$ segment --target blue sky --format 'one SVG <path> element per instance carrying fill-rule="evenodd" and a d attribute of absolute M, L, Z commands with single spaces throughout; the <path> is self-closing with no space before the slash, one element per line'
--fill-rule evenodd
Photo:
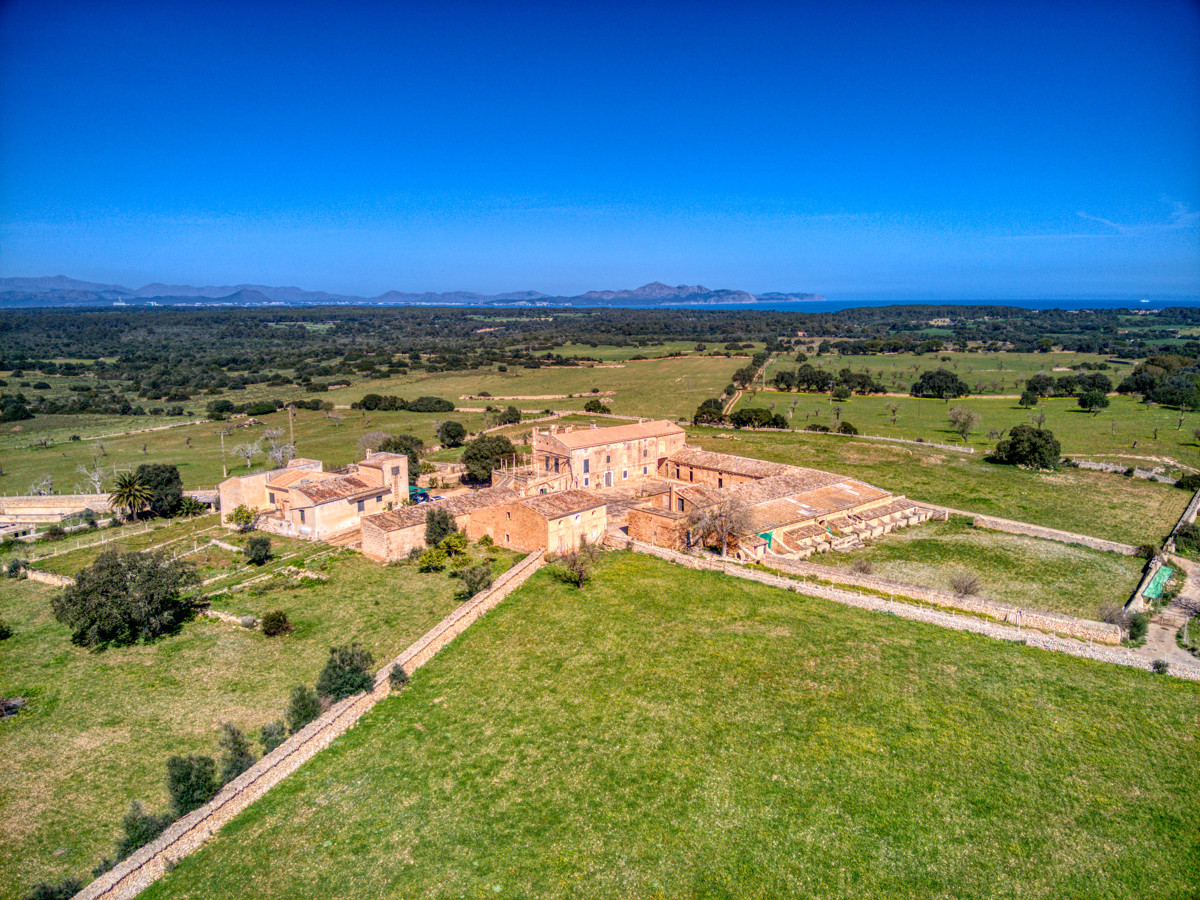
<path fill-rule="evenodd" d="M 1180 2 L 637 4 L 86 2 L 0 0 L 0 275 L 63 275 L 135 286 L 154 281 L 201 284 L 266 283 L 371 295 L 387 289 L 576 292 L 660 281 L 746 289 L 816 291 L 834 299 L 1200 297 L 1200 3 Z"/>

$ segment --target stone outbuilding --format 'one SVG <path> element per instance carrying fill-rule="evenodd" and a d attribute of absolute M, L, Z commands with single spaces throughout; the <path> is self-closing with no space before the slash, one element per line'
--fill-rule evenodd
<path fill-rule="evenodd" d="M 670 422 L 660 420 L 605 428 L 557 428 L 552 426 L 546 431 L 534 430 L 532 436 L 531 477 L 539 481 L 535 492 L 550 493 L 559 490 L 583 490 L 623 486 L 635 481 L 658 477 L 660 462 L 684 447 L 686 435 L 681 427 Z"/>

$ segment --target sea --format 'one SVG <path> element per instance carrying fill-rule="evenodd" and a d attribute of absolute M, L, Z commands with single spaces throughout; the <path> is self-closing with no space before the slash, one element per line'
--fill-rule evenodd
<path fill-rule="evenodd" d="M 662 304 L 669 307 L 695 309 L 730 309 L 775 310 L 800 313 L 831 312 L 866 307 L 909 306 L 1001 306 L 1037 310 L 1118 310 L 1149 311 L 1170 308 L 1200 308 L 1200 298 L 1136 299 L 1004 299 L 902 300 L 848 300 L 826 299 L 818 301 L 742 304 Z"/>

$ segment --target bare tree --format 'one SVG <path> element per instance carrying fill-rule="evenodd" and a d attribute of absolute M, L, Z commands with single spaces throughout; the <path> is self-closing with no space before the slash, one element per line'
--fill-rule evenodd
<path fill-rule="evenodd" d="M 384 441 L 392 437 L 392 435 L 383 431 L 368 431 L 359 437 L 357 444 L 360 454 L 364 455 L 369 451 L 377 451 Z"/>
<path fill-rule="evenodd" d="M 897 416 L 899 408 L 899 404 L 893 402 L 886 404 L 885 408 L 890 412 L 890 421 L 893 426 L 897 424 Z"/>
<path fill-rule="evenodd" d="M 53 482 L 51 474 L 46 474 L 32 483 L 30 490 L 30 494 L 37 495 L 48 495 L 53 493 Z"/>
<path fill-rule="evenodd" d="M 249 469 L 253 458 L 262 452 L 259 441 L 254 442 L 244 442 L 234 446 L 231 451 L 235 456 L 239 456 L 245 460 L 246 466 Z"/>
<path fill-rule="evenodd" d="M 93 459 L 91 466 L 82 463 L 76 466 L 76 472 L 84 477 L 87 484 L 91 489 L 91 493 L 96 494 L 103 493 L 104 470 L 97 460 Z"/>
<path fill-rule="evenodd" d="M 1043 409 L 1039 407 L 1037 411 L 1029 415 L 1030 421 L 1034 423 L 1040 431 L 1045 422 L 1047 417 Z"/>
<path fill-rule="evenodd" d="M 333 422 L 334 427 L 338 427 L 344 417 L 341 413 L 330 411 L 326 411 L 325 417 Z"/>
<path fill-rule="evenodd" d="M 268 459 L 278 467 L 285 467 L 296 455 L 296 450 L 295 445 L 284 443 L 272 447 L 268 454 Z"/>
<path fill-rule="evenodd" d="M 273 449 L 284 443 L 285 430 L 279 427 L 270 427 L 265 429 L 263 435 Z"/>
<path fill-rule="evenodd" d="M 729 537 L 747 533 L 752 527 L 752 517 L 750 508 L 738 498 L 726 495 L 714 503 L 697 509 L 686 520 L 689 533 L 693 533 L 698 540 L 705 541 L 711 535 L 720 542 L 722 557 L 727 555 Z"/>
<path fill-rule="evenodd" d="M 960 436 L 965 444 L 969 435 L 979 423 L 981 418 L 979 414 L 964 407 L 955 406 L 949 411 L 948 416 L 954 429 Z"/>

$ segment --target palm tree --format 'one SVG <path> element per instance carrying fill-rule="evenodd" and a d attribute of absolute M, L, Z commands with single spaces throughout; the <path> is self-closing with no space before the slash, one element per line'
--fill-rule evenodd
<path fill-rule="evenodd" d="M 193 497 L 184 497 L 179 509 L 179 513 L 187 518 L 204 514 L 207 510 L 206 505 Z"/>
<path fill-rule="evenodd" d="M 110 504 L 116 507 L 125 507 L 129 512 L 129 518 L 134 518 L 139 511 L 151 502 L 152 494 L 148 487 L 135 475 L 131 473 L 124 473 L 117 476 L 114 490 L 109 497 Z"/>

